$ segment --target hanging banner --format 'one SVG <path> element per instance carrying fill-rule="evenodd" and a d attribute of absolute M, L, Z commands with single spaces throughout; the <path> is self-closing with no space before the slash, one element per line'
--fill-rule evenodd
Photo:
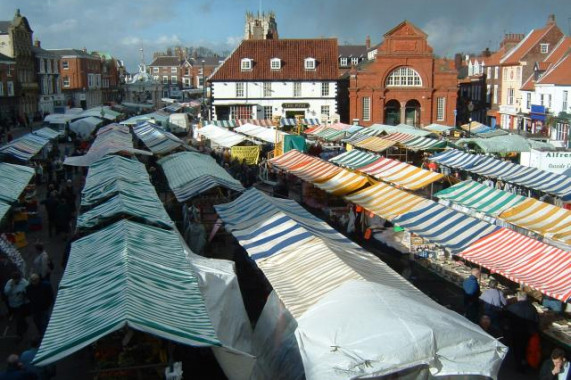
<path fill-rule="evenodd" d="M 259 146 L 232 146 L 231 149 L 231 156 L 234 160 L 235 157 L 240 163 L 245 159 L 248 165 L 253 165 L 258 163 L 258 161 L 260 150 Z"/>

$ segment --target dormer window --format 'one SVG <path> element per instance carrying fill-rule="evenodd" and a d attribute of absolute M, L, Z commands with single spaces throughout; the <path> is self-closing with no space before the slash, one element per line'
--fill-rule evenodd
<path fill-rule="evenodd" d="M 280 70 L 281 68 L 281 59 L 277 58 L 273 58 L 270 60 L 270 64 L 271 70 Z"/>
<path fill-rule="evenodd" d="M 247 58 L 243 58 L 241 61 L 241 70 L 243 71 L 252 70 L 252 61 L 254 60 Z"/>
<path fill-rule="evenodd" d="M 540 49 L 542 54 L 547 54 L 549 51 L 549 44 L 547 43 L 541 43 L 540 45 Z"/>
<path fill-rule="evenodd" d="M 315 64 L 315 59 L 313 58 L 306 58 L 305 61 L 305 66 L 304 64 L 305 70 L 315 70 L 316 65 Z"/>

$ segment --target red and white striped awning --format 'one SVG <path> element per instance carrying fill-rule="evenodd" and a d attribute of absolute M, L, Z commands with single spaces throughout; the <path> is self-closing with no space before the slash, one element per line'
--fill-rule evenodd
<path fill-rule="evenodd" d="M 289 170 L 295 166 L 304 165 L 317 160 L 315 157 L 307 155 L 302 153 L 294 149 L 280 156 L 273 158 L 268 161 L 270 163 L 274 166 L 280 169 L 285 170 Z"/>
<path fill-rule="evenodd" d="M 397 142 L 401 142 L 403 143 L 411 140 L 415 138 L 416 136 L 409 134 L 398 132 L 394 133 L 392 133 L 386 136 L 383 136 L 384 139 L 393 141 Z"/>
<path fill-rule="evenodd" d="M 480 239 L 459 254 L 460 257 L 487 268 L 508 278 L 513 281 L 526 285 L 550 296 L 566 302 L 571 298 L 571 253 L 551 246 L 508 229 L 502 228 Z"/>
<path fill-rule="evenodd" d="M 316 160 L 307 164 L 300 164 L 292 168 L 290 172 L 305 181 L 313 183 L 319 182 L 323 182 L 333 177 L 339 173 L 344 170 L 326 161 L 316 159 Z"/>

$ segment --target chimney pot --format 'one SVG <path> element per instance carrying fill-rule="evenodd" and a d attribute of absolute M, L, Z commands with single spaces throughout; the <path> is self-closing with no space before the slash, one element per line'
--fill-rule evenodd
<path fill-rule="evenodd" d="M 367 36 L 366 39 L 366 49 L 370 49 L 371 45 L 371 43 L 370 36 Z"/>

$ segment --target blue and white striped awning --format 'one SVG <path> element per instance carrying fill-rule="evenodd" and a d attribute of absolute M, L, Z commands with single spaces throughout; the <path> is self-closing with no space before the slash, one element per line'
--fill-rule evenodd
<path fill-rule="evenodd" d="M 284 126 L 296 126 L 298 121 L 294 118 L 282 118 L 281 121 L 281 125 Z M 301 123 L 305 125 L 319 125 L 320 123 L 319 119 L 317 118 L 305 118 L 301 120 Z"/>
<path fill-rule="evenodd" d="M 8 143 L 0 148 L 0 155 L 9 155 L 21 161 L 28 161 L 37 154 L 38 154 L 43 147 L 49 143 L 49 139 L 32 133 L 29 133 Z"/>
<path fill-rule="evenodd" d="M 144 122 L 144 123 L 133 126 L 133 130 L 136 136 L 143 141 L 146 146 L 155 154 L 163 154 L 168 153 L 182 146 L 184 142 L 169 132 L 163 130 L 152 123 Z"/>
<path fill-rule="evenodd" d="M 452 209 L 436 203 L 430 203 L 424 207 L 404 214 L 395 218 L 392 222 L 426 239 L 449 249 L 454 252 L 458 252 L 466 249 L 469 245 L 482 238 L 499 229 L 500 227 L 484 222 Z"/>
<path fill-rule="evenodd" d="M 459 169 L 466 170 L 474 165 L 480 161 L 483 156 L 475 155 L 467 153 L 454 149 L 453 149 L 432 156 L 428 159 L 439 164 Z"/>
<path fill-rule="evenodd" d="M 165 106 L 165 111 L 167 111 L 173 113 L 179 111 L 182 107 L 183 106 L 177 103 L 174 103 L 170 105 L 166 107 Z"/>
<path fill-rule="evenodd" d="M 47 127 L 43 127 L 31 133 L 47 139 L 54 139 L 59 137 L 63 132 L 59 132 L 51 128 Z"/>
<path fill-rule="evenodd" d="M 330 159 L 329 161 L 336 164 L 340 166 L 347 167 L 353 169 L 362 167 L 367 165 L 375 161 L 381 157 L 378 155 L 354 149 L 343 153 Z"/>

